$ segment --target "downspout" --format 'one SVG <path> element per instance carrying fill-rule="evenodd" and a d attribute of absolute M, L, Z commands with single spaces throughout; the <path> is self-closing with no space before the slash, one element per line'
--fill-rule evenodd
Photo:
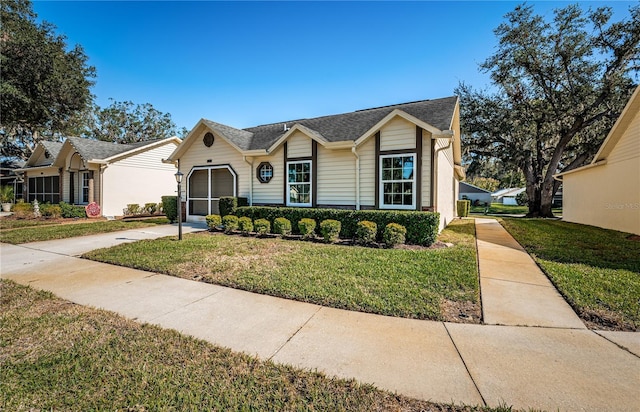
<path fill-rule="evenodd" d="M 437 207 L 438 201 L 438 165 L 439 163 L 438 158 L 439 152 L 446 149 L 451 148 L 453 141 L 453 131 L 449 131 L 452 133 L 448 133 L 441 135 L 434 135 L 432 139 L 447 139 L 448 142 L 447 146 L 441 147 L 436 149 L 433 156 L 434 160 L 434 164 L 432 166 L 434 175 L 433 196 L 434 201 L 433 205 L 433 211 L 436 212 L 438 211 Z"/>
<path fill-rule="evenodd" d="M 355 144 L 352 146 L 352 150 L 351 150 L 354 155 L 356 159 L 355 165 L 356 179 L 356 202 L 355 206 L 356 210 L 360 210 L 360 157 L 357 152 Z"/>
<path fill-rule="evenodd" d="M 243 156 L 243 159 L 249 166 L 249 206 L 253 206 L 253 169 L 254 159 L 255 158 L 251 157 L 251 162 L 247 161 L 247 156 Z"/>
<path fill-rule="evenodd" d="M 104 215 L 104 201 L 103 203 L 104 197 L 103 198 L 104 192 L 104 180 L 103 176 L 104 170 L 109 166 L 106 164 L 104 164 L 100 166 L 99 172 L 100 184 L 99 203 L 102 213 L 103 217 Z"/>

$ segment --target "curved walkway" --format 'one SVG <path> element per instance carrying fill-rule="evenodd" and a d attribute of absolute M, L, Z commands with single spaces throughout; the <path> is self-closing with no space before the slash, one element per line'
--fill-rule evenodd
<path fill-rule="evenodd" d="M 546 326 L 534 316 L 532 323 L 541 323 L 538 327 L 457 324 L 397 318 L 334 309 L 80 259 L 76 256 L 90 250 L 120 243 L 175 234 L 176 227 L 166 226 L 16 246 L 0 245 L 1 277 L 49 291 L 76 303 L 107 309 L 139 321 L 153 323 L 266 359 L 322 371 L 330 375 L 352 378 L 413 397 L 447 403 L 497 406 L 502 403 L 516 407 L 555 410 L 637 411 L 640 382 L 640 333 L 607 333 L 605 337 L 576 324 Z M 550 288 L 527 279 L 509 279 L 506 273 L 488 269 L 492 267 L 512 267 L 513 277 L 521 273 L 519 262 L 500 257 L 499 246 L 512 250 L 517 247 L 502 244 L 499 228 L 479 219 L 478 228 L 483 305 L 488 323 L 523 325 L 530 323 L 520 315 L 514 320 L 498 317 L 499 311 L 508 312 L 535 293 L 517 291 L 517 285 Z M 529 298 L 527 313 L 550 311 L 546 306 L 536 309 L 536 302 Z M 514 283 L 510 287 L 490 285 L 494 281 Z M 521 296 L 510 306 L 503 302 L 515 295 Z M 496 249 L 489 255 L 482 251 L 485 247 Z M 185 227 L 186 233 L 199 227 Z"/>

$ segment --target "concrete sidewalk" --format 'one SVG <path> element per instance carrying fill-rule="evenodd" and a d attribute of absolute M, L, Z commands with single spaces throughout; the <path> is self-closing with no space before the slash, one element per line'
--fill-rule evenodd
<path fill-rule="evenodd" d="M 175 234 L 175 227 L 168 226 L 119 233 L 16 246 L 1 244 L 1 277 L 49 291 L 77 303 L 111 310 L 138 321 L 153 323 L 266 359 L 322 371 L 330 375 L 352 378 L 413 397 L 435 401 L 496 406 L 503 402 L 518 408 L 630 411 L 638 410 L 637 389 L 640 385 L 640 334 L 608 332 L 601 335 L 585 329 L 452 324 L 396 318 L 340 310 L 267 296 L 146 272 L 83 260 L 74 256 L 89 250 L 135 239 Z"/>

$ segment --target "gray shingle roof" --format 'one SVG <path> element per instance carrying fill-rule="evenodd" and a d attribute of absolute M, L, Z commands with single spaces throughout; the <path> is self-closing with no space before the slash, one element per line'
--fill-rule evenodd
<path fill-rule="evenodd" d="M 254 127 L 241 130 L 206 120 L 205 123 L 227 137 L 242 150 L 267 149 L 285 133 L 284 126 L 285 124 L 290 128 L 297 124 L 303 125 L 330 142 L 354 140 L 360 137 L 368 130 L 394 110 L 399 109 L 441 130 L 448 130 L 451 124 L 457 100 L 457 96 L 399 104 L 316 118 L 287 121 Z"/>
<path fill-rule="evenodd" d="M 55 160 L 60 152 L 61 149 L 64 143 L 52 141 L 41 141 L 42 146 L 45 148 L 46 152 L 48 152 L 49 156 L 48 158 L 49 160 L 48 164 L 52 164 Z"/>
<path fill-rule="evenodd" d="M 67 139 L 77 151 L 82 158 L 86 161 L 97 159 L 104 159 L 138 148 L 157 142 L 159 140 L 155 140 L 126 144 L 119 144 L 108 142 L 98 141 L 85 138 L 69 137 Z"/>

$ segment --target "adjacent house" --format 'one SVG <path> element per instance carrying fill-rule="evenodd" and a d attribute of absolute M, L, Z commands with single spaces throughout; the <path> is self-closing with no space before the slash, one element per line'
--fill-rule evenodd
<path fill-rule="evenodd" d="M 555 177 L 563 182 L 563 220 L 606 228 L 640 235 L 640 86 L 634 93 L 590 164 L 573 170 L 558 174 Z"/>
<path fill-rule="evenodd" d="M 161 161 L 170 155 L 181 142 L 177 137 L 166 139 L 127 144 L 117 144 L 83 138 L 69 137 L 63 143 L 44 141 L 39 143 L 23 168 L 19 169 L 23 176 L 24 185 L 23 196 L 25 200 L 30 202 L 36 199 L 40 202 L 58 203 L 62 201 L 78 205 L 84 205 L 95 202 L 99 205 L 103 216 L 121 216 L 127 204 L 157 203 L 161 201 L 161 196 L 175 193 L 175 167 Z"/>
<path fill-rule="evenodd" d="M 507 188 L 505 189 L 501 189 L 495 192 L 491 193 L 492 201 L 494 203 L 500 203 L 506 205 L 517 205 L 516 196 L 521 193 L 526 191 L 526 188 Z"/>
<path fill-rule="evenodd" d="M 470 200 L 474 205 L 479 204 L 485 204 L 489 205 L 492 203 L 492 199 L 491 192 L 468 183 L 464 182 L 459 182 L 459 200 Z"/>
<path fill-rule="evenodd" d="M 441 212 L 441 228 L 454 218 L 459 180 L 464 179 L 464 170 L 461 165 L 459 114 L 459 102 L 457 96 L 354 111 L 349 113 L 275 123 L 243 129 L 239 129 L 204 119 L 199 121 L 167 161 L 176 163 L 185 176 L 183 197 L 188 221 L 203 220 L 205 215 L 218 212 L 218 201 L 221 196 L 245 196 L 251 205 L 361 209 L 395 209 Z"/>

